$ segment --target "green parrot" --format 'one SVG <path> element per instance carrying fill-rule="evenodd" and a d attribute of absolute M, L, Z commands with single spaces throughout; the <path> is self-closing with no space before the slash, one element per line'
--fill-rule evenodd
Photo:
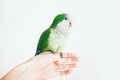
<path fill-rule="evenodd" d="M 64 46 L 69 35 L 69 33 L 72 23 L 71 18 L 68 14 L 64 13 L 62 14 L 60 14 L 55 17 L 50 27 L 44 31 L 40 37 L 40 39 L 39 39 L 36 51 L 36 54 L 34 55 L 37 55 L 41 53 L 41 52 L 50 51 L 52 53 L 61 53 L 63 48 L 64 48 Z"/>

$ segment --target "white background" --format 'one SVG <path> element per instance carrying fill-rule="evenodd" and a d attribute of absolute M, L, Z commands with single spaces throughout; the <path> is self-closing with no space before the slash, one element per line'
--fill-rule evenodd
<path fill-rule="evenodd" d="M 0 0 L 0 77 L 1 77 L 6 74 L 9 70 L 33 56 L 34 56 L 37 43 L 38 40 L 40 35 L 45 29 L 49 27 L 52 22 L 53 19 L 57 14 L 62 13 L 67 13 L 71 15 L 73 22 L 73 28 L 71 33 L 71 37 L 68 43 L 69 43 L 65 50 L 67 52 L 72 52 L 80 57 L 81 57 L 81 61 L 79 64 L 77 69 L 75 69 L 71 75 L 65 77 L 50 79 L 53 80 L 120 80 L 120 4 L 119 0 L 65 0 L 13 0 Z"/>

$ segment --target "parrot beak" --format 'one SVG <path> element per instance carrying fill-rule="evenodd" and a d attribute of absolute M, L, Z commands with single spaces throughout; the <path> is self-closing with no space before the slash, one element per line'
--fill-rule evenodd
<path fill-rule="evenodd" d="M 70 20 L 69 24 L 71 28 L 72 25 L 72 22 Z"/>

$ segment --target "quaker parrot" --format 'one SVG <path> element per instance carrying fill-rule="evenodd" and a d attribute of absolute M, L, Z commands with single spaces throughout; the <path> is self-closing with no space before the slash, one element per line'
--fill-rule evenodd
<path fill-rule="evenodd" d="M 67 14 L 65 13 L 61 14 L 60 14 L 55 17 L 50 27 L 43 32 L 39 39 L 37 47 L 35 56 L 41 53 L 41 52 L 50 51 L 52 53 L 62 53 L 62 51 L 64 47 L 70 32 L 70 29 L 72 25 L 71 17 Z"/>

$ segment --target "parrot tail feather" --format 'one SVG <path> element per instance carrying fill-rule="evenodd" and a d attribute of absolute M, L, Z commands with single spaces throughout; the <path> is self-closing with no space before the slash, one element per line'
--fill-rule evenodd
<path fill-rule="evenodd" d="M 40 54 L 41 53 L 41 49 L 37 49 L 35 55 L 35 56 Z"/>

